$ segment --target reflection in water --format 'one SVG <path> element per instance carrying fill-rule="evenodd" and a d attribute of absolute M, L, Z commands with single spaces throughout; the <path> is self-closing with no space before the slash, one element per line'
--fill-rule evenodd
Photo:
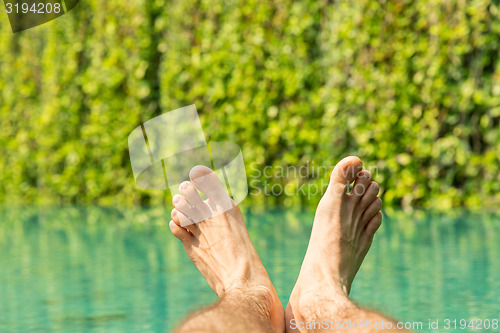
<path fill-rule="evenodd" d="M 181 245 L 170 235 L 168 227 L 169 211 L 160 209 L 141 210 L 137 209 L 119 210 L 96 208 L 4 208 L 0 210 L 0 332 L 162 332 L 171 330 L 180 317 L 216 299 L 211 290 L 184 253 Z M 390 212 L 354 284 L 352 295 L 361 304 L 377 309 L 404 321 L 439 319 L 499 318 L 498 301 L 500 294 L 500 219 L 495 215 L 458 212 L 451 214 L 424 213 L 408 215 L 398 212 Z M 313 216 L 311 212 L 285 211 L 270 211 L 262 214 L 245 214 L 250 234 L 282 299 L 285 303 L 297 276 L 306 247 Z"/>

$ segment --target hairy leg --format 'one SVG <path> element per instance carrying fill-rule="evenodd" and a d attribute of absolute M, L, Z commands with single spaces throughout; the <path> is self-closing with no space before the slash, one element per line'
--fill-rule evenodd
<path fill-rule="evenodd" d="M 173 234 L 182 241 L 185 251 L 220 299 L 217 303 L 189 317 L 179 328 L 177 332 L 284 332 L 284 312 L 275 290 L 250 239 L 240 210 L 232 201 L 224 189 L 215 173 L 207 167 L 197 166 L 190 171 L 191 182 L 184 182 L 180 187 L 181 194 L 173 198 L 174 209 L 172 213 L 172 220 L 169 225 Z M 197 189 L 204 193 L 209 198 L 204 202 L 199 195 Z"/>
<path fill-rule="evenodd" d="M 245 289 L 231 292 L 227 294 L 223 297 L 215 304 L 205 308 L 188 317 L 175 333 L 234 332 L 254 332 L 258 333 L 277 332 L 276 328 L 273 327 L 271 314 L 269 310 L 272 306 L 271 301 L 266 293 L 262 293 L 258 290 Z M 283 333 L 284 327 L 281 331 Z"/>
<path fill-rule="evenodd" d="M 371 180 L 371 175 L 367 170 L 363 170 L 361 160 L 356 157 L 348 157 L 339 162 L 333 170 L 329 186 L 316 211 L 310 242 L 295 286 L 290 297 L 286 312 L 286 332 L 384 332 L 384 326 L 394 332 L 396 322 L 377 313 L 359 308 L 348 298 L 352 282 L 362 263 L 371 245 L 375 233 L 382 223 L 381 207 L 382 203 L 378 196 L 379 186 Z M 350 193 L 346 192 L 354 180 L 354 185 Z"/>

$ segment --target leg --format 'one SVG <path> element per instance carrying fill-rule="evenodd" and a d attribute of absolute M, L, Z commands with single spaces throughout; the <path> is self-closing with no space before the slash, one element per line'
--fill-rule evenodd
<path fill-rule="evenodd" d="M 284 312 L 275 290 L 250 239 L 241 213 L 231 200 L 213 171 L 203 166 L 197 166 L 190 171 L 191 182 L 184 182 L 180 187 L 181 196 L 174 196 L 173 203 L 175 208 L 172 212 L 172 220 L 169 225 L 173 234 L 182 241 L 185 250 L 191 259 L 220 299 L 216 304 L 202 310 L 188 318 L 176 332 L 284 332 Z M 208 196 L 208 200 L 202 201 L 196 189 L 197 188 Z M 203 221 L 198 223 L 192 221 Z"/>
<path fill-rule="evenodd" d="M 385 332 L 380 327 L 392 326 L 394 332 L 396 322 L 372 311 L 359 309 L 348 297 L 353 279 L 370 247 L 375 233 L 381 224 L 382 218 L 380 211 L 382 203 L 378 196 L 379 186 L 371 180 L 371 174 L 366 170 L 362 170 L 362 162 L 356 157 L 349 157 L 342 160 L 333 170 L 329 186 L 316 211 L 310 242 L 295 286 L 290 297 L 286 312 L 286 332 Z M 351 192 L 346 193 L 352 181 L 356 181 Z M 373 327 L 383 323 L 387 326 Z"/>
<path fill-rule="evenodd" d="M 268 310 L 272 306 L 266 294 L 249 289 L 234 292 L 221 298 L 216 304 L 203 309 L 188 317 L 175 333 L 183 333 L 248 332 L 265 333 L 278 332 L 284 332 L 283 321 L 283 317 L 281 320 L 282 329 L 278 330 L 273 325 L 271 315 Z"/>

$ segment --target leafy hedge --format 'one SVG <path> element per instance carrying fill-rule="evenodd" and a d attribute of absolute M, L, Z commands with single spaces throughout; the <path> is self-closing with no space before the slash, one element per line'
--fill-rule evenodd
<path fill-rule="evenodd" d="M 236 141 L 242 148 L 254 194 L 248 202 L 253 204 L 314 205 L 320 197 L 320 191 L 299 191 L 301 185 L 326 184 L 327 171 L 296 179 L 277 172 L 290 167 L 333 166 L 343 155 L 359 155 L 381 183 L 385 204 L 447 208 L 455 206 L 497 206 L 500 202 L 500 9 L 499 1 L 405 1 L 317 1 L 307 0 L 285 1 L 193 1 L 150 1 L 81 1 L 72 12 L 48 24 L 16 34 L 11 33 L 6 14 L 1 14 L 0 43 L 0 201 L 9 202 L 44 203 L 49 202 L 115 204 L 161 203 L 168 198 L 168 192 L 139 190 L 133 182 L 127 147 L 127 136 L 138 124 L 166 111 L 194 103 L 198 106 L 209 141 Z M 264 195 L 262 190 L 288 186 L 288 194 Z"/>

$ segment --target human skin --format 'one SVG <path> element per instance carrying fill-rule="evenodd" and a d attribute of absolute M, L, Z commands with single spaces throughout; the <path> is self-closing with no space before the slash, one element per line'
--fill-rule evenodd
<path fill-rule="evenodd" d="M 174 209 L 171 214 L 172 220 L 169 225 L 172 232 L 182 243 L 186 252 L 219 298 L 218 302 L 197 312 L 185 319 L 176 331 L 180 333 L 201 332 L 372 332 L 368 327 L 345 328 L 321 327 L 307 328 L 307 323 L 320 322 L 325 319 L 335 322 L 355 321 L 388 322 L 395 325 L 395 321 L 372 311 L 359 308 L 348 297 L 353 280 L 371 245 L 375 233 L 382 223 L 381 200 L 377 197 L 379 188 L 367 170 L 363 170 L 361 161 L 356 157 L 347 157 L 338 163 L 332 173 L 329 186 L 316 211 L 310 242 L 295 286 L 285 313 L 266 271 L 249 237 L 242 214 L 225 191 L 215 173 L 207 167 L 197 166 L 190 171 L 191 181 L 180 185 L 180 194 L 173 198 Z M 209 198 L 203 201 L 198 193 L 197 188 Z M 354 181 L 353 189 L 348 194 L 348 189 Z"/>

